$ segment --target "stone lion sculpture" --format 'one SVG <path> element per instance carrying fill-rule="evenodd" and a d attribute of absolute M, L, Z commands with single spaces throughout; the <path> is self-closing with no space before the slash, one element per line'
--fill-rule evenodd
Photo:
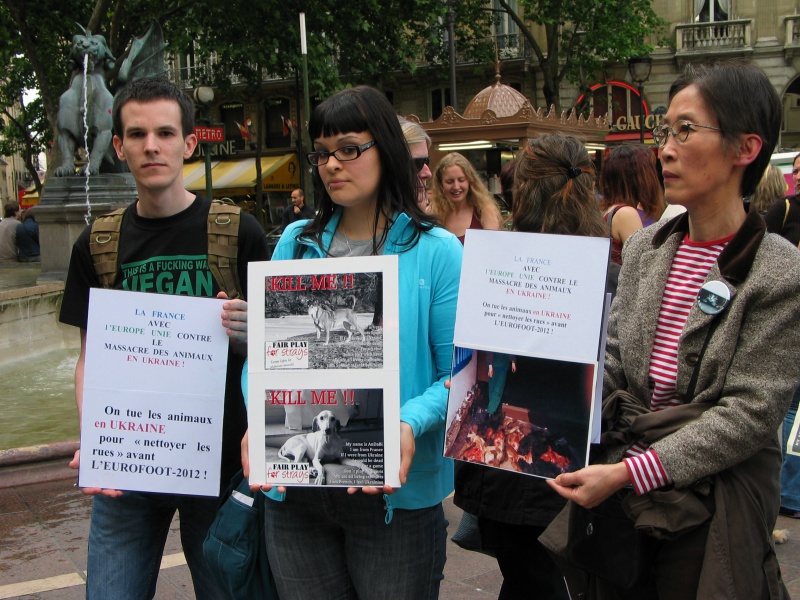
<path fill-rule="evenodd" d="M 84 147 L 90 160 L 80 171 L 80 175 L 97 175 L 104 160 L 114 163 L 112 114 L 113 96 L 106 87 L 105 72 L 114 67 L 115 59 L 108 48 L 104 35 L 95 35 L 81 27 L 83 34 L 74 36 L 68 64 L 74 72 L 70 87 L 60 97 L 57 121 L 59 133 L 58 142 L 62 157 L 62 164 L 53 172 L 56 177 L 74 176 L 76 172 L 74 163 L 75 153 L 78 148 Z"/>

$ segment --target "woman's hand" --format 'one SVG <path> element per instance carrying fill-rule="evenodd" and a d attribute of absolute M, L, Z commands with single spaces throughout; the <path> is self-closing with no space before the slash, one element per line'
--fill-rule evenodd
<path fill-rule="evenodd" d="M 616 464 L 606 465 L 591 465 L 575 472 L 561 474 L 554 480 L 547 480 L 548 484 L 561 496 L 586 508 L 592 508 L 600 504 L 614 493 L 631 483 L 629 473 L 625 464 L 621 462 Z"/>
<path fill-rule="evenodd" d="M 249 481 L 249 474 L 250 470 L 249 465 L 249 448 L 248 444 L 249 438 L 249 430 L 247 430 L 244 435 L 240 444 L 241 452 L 241 461 L 244 475 Z M 273 486 L 270 484 L 261 485 L 253 484 L 249 488 L 254 492 L 260 490 L 267 492 L 271 490 Z M 286 488 L 282 486 L 278 486 L 278 491 L 282 493 L 286 493 Z"/>
<path fill-rule="evenodd" d="M 401 463 L 399 477 L 401 484 L 406 484 L 408 475 L 415 452 L 415 442 L 412 428 L 409 424 L 401 421 L 400 441 L 401 449 Z M 381 493 L 389 495 L 397 491 L 398 488 L 394 488 L 388 485 L 380 487 L 371 486 L 361 487 L 352 487 L 347 490 L 349 494 L 353 494 L 359 491 L 369 494 L 376 494 Z"/>

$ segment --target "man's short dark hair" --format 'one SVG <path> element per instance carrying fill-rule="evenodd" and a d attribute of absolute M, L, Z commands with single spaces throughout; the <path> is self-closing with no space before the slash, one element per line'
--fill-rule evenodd
<path fill-rule="evenodd" d="M 112 116 L 114 132 L 119 138 L 123 140 L 124 132 L 121 116 L 121 109 L 128 101 L 149 102 L 160 100 L 172 100 L 178 103 L 181 111 L 181 123 L 183 136 L 185 137 L 194 132 L 194 104 L 189 96 L 174 84 L 163 78 L 146 78 L 133 81 L 125 85 L 116 95 L 113 103 Z"/>
<path fill-rule="evenodd" d="M 12 202 L 5 205 L 4 210 L 4 218 L 14 217 L 20 210 L 19 204 L 15 202 Z"/>
<path fill-rule="evenodd" d="M 780 98 L 763 70 L 756 66 L 740 60 L 733 60 L 706 64 L 688 64 L 682 76 L 673 83 L 669 92 L 669 102 L 679 92 L 692 85 L 696 86 L 704 101 L 707 109 L 716 119 L 721 131 L 723 142 L 730 147 L 736 147 L 740 136 L 746 134 L 757 134 L 762 140 L 762 148 L 755 160 L 745 168 L 740 191 L 743 197 L 753 195 L 779 138 L 782 117 L 782 106 Z"/>

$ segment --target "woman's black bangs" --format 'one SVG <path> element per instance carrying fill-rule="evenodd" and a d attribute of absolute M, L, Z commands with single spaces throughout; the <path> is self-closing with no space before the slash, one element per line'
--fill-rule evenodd
<path fill-rule="evenodd" d="M 328 137 L 352 132 L 359 133 L 368 130 L 367 121 L 361 107 L 357 102 L 354 96 L 347 94 L 341 94 L 329 99 L 315 109 L 309 127 L 309 133 L 312 140 L 321 137 Z"/>

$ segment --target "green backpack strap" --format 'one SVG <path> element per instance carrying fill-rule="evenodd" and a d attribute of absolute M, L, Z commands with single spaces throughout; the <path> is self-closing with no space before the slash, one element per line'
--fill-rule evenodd
<path fill-rule="evenodd" d="M 240 208 L 229 200 L 213 199 L 211 205 L 208 216 L 208 265 L 211 272 L 221 290 L 227 293 L 229 298 L 240 298 L 242 294 L 238 271 L 238 234 L 240 219 Z"/>
<path fill-rule="evenodd" d="M 97 217 L 91 227 L 89 246 L 96 274 L 102 287 L 108 289 L 112 287 L 116 276 L 119 246 L 120 231 L 123 215 L 125 208 L 121 208 L 107 214 Z"/>

